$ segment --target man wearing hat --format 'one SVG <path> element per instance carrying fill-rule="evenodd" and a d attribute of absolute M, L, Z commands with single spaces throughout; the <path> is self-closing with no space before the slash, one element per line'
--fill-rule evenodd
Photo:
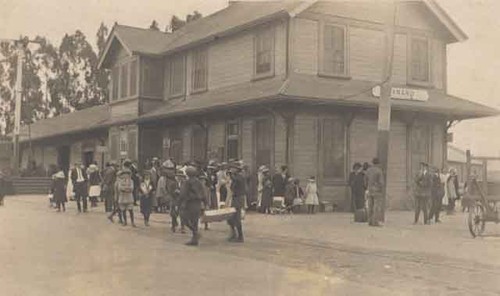
<path fill-rule="evenodd" d="M 186 174 L 188 178 L 182 185 L 179 196 L 181 207 L 180 205 L 181 218 L 185 221 L 186 225 L 192 232 L 192 239 L 185 245 L 193 246 L 198 246 L 200 236 L 198 232 L 198 226 L 199 220 L 203 206 L 202 204 L 205 200 L 203 184 L 201 182 L 198 178 L 198 169 L 190 164 L 186 169 Z"/>
<path fill-rule="evenodd" d="M 103 193 L 102 194 L 104 198 L 105 210 L 106 212 L 110 212 L 114 209 L 113 208 L 114 184 L 116 180 L 116 171 L 114 167 L 114 163 L 110 162 L 108 162 L 103 172 L 103 176 L 102 189 Z"/>
<path fill-rule="evenodd" d="M 165 185 L 165 189 L 166 199 L 169 204 L 170 211 L 170 215 L 172 220 L 171 230 L 175 233 L 178 222 L 177 223 L 179 200 L 179 184 L 176 179 L 175 163 L 170 160 L 166 160 L 162 165 L 162 171 L 164 171 Z"/>
<path fill-rule="evenodd" d="M 83 212 L 87 212 L 87 197 L 88 193 L 87 186 L 87 181 L 88 177 L 81 162 L 75 163 L 75 168 L 71 172 L 71 177 L 73 185 L 76 200 L 77 204 L 78 212 L 82 212 L 82 206 L 81 201 L 83 204 Z"/>
<path fill-rule="evenodd" d="M 432 175 L 429 171 L 429 167 L 427 163 L 421 161 L 420 165 L 420 169 L 415 179 L 415 215 L 414 224 L 417 224 L 420 216 L 420 211 L 422 211 L 424 219 L 424 224 L 429 224 L 428 217 L 428 207 L 427 203 L 431 196 Z"/>
<path fill-rule="evenodd" d="M 208 182 L 210 190 L 209 199 L 209 205 L 210 209 L 218 209 L 219 207 L 217 197 L 217 165 L 215 161 L 211 160 L 208 165 L 207 168 L 207 172 Z"/>
<path fill-rule="evenodd" d="M 366 170 L 365 177 L 365 182 L 367 186 L 368 208 L 368 222 L 369 226 L 380 226 L 383 221 L 384 202 L 383 187 L 385 183 L 384 173 L 380 167 L 380 162 L 378 158 L 374 158 L 372 162 L 374 164 Z"/>
<path fill-rule="evenodd" d="M 246 187 L 244 178 L 241 173 L 242 169 L 240 162 L 233 162 L 230 167 L 231 177 L 232 180 L 231 184 L 231 188 L 232 200 L 231 204 L 236 210 L 236 212 L 228 221 L 231 231 L 230 236 L 228 240 L 231 242 L 243 242 L 244 240 L 242 225 L 242 211 L 245 205 Z"/>

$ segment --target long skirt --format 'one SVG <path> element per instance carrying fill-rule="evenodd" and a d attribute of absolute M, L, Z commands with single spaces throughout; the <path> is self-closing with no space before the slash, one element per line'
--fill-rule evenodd
<path fill-rule="evenodd" d="M 141 213 L 146 215 L 151 213 L 152 205 L 152 197 L 141 196 L 140 201 L 140 209 Z"/>

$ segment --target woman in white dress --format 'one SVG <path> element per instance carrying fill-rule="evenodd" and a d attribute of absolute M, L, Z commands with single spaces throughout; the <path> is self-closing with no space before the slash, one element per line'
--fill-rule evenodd
<path fill-rule="evenodd" d="M 305 192 L 306 200 L 305 198 L 305 203 L 307 206 L 308 210 L 308 214 L 314 214 L 315 212 L 315 206 L 318 206 L 319 204 L 318 192 L 315 177 L 311 177 L 308 181 Z"/>

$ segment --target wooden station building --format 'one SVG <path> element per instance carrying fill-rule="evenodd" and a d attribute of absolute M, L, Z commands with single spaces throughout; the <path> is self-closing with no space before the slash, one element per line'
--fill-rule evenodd
<path fill-rule="evenodd" d="M 321 200 L 334 202 L 344 209 L 349 209 L 348 175 L 353 162 L 369 162 L 376 155 L 378 99 L 385 66 L 386 28 L 393 20 L 393 7 L 391 3 L 371 1 L 245 2 L 231 2 L 227 8 L 189 24 L 173 33 L 115 25 L 99 62 L 99 67 L 111 70 L 110 103 L 35 123 L 31 128 L 31 144 L 37 163 L 67 166 L 75 161 L 106 161 L 129 157 L 141 163 L 154 156 L 171 157 L 180 162 L 194 159 L 205 160 L 243 159 L 253 172 L 262 164 L 272 167 L 284 164 L 289 165 L 292 175 L 304 182 L 310 176 L 317 176 Z M 388 206 L 392 209 L 403 209 L 411 207 L 410 191 L 419 162 L 426 161 L 437 167 L 445 166 L 447 154 L 447 126 L 452 121 L 498 115 L 497 110 L 447 94 L 447 45 L 466 40 L 466 35 L 433 0 L 402 1 L 397 4 L 393 68 L 392 113 L 388 175 Z M 24 138 L 23 164 L 27 161 L 28 138 Z"/>

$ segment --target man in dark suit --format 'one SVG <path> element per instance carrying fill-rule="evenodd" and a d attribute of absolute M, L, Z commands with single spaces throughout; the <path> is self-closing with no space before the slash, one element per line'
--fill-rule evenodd
<path fill-rule="evenodd" d="M 79 162 L 75 164 L 75 168 L 71 172 L 71 178 L 73 185 L 73 189 L 75 194 L 75 198 L 77 202 L 78 212 L 82 212 L 82 208 L 81 201 L 83 201 L 83 212 L 87 212 L 87 180 L 88 178 L 84 166 Z"/>
<path fill-rule="evenodd" d="M 236 213 L 228 220 L 231 230 L 231 234 L 228 240 L 231 242 L 244 242 L 244 239 L 242 225 L 242 211 L 245 207 L 246 189 L 245 179 L 241 173 L 242 171 L 242 166 L 240 162 L 233 162 L 230 167 L 230 173 L 232 181 L 231 183 L 232 201 L 231 206 L 236 209 Z M 237 236 L 235 235 L 237 230 Z"/>
<path fill-rule="evenodd" d="M 424 219 L 424 224 L 429 224 L 428 213 L 428 202 L 431 196 L 432 175 L 429 171 L 429 167 L 427 163 L 421 162 L 420 170 L 415 179 L 415 203 L 416 201 L 415 210 L 415 215 L 414 224 L 417 224 L 420 216 L 420 211 L 424 212 L 423 213 Z"/>
<path fill-rule="evenodd" d="M 202 182 L 198 179 L 199 170 L 194 166 L 191 165 L 186 168 L 186 174 L 188 178 L 182 185 L 181 187 L 179 196 L 181 213 L 182 218 L 186 222 L 186 226 L 192 231 L 192 239 L 185 245 L 192 246 L 198 246 L 200 236 L 198 230 L 198 224 L 202 209 L 206 198 Z"/>

